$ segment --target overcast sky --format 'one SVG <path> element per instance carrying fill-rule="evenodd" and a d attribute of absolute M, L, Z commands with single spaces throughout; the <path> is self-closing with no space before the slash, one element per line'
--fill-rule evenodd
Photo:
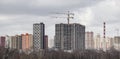
<path fill-rule="evenodd" d="M 52 43 L 51 43 L 54 37 L 55 29 L 55 24 L 62 23 L 67 23 L 67 22 L 66 18 L 62 18 L 58 19 L 52 17 L 55 16 L 62 17 L 67 15 L 57 15 L 54 13 L 66 13 L 68 10 L 74 13 L 75 13 L 74 19 L 72 19 L 71 18 L 70 23 L 79 23 L 86 26 L 86 31 L 93 31 L 95 34 L 100 33 L 102 36 L 103 30 L 103 22 L 105 21 L 107 24 L 107 32 L 106 30 L 107 34 L 105 35 L 109 36 L 113 37 L 113 36 L 117 35 L 117 33 L 116 29 L 120 29 L 120 4 L 120 0 L 0 0 L 0 36 L 9 35 L 14 35 L 24 33 L 31 33 L 32 35 L 33 27 L 33 23 L 38 23 L 42 22 L 45 23 L 46 35 L 50 36 L 49 37 L 49 45 L 52 45 Z"/>

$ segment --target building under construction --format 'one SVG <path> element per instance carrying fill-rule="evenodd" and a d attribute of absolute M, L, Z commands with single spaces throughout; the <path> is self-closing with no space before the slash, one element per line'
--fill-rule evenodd
<path fill-rule="evenodd" d="M 85 26 L 79 24 L 73 23 L 75 24 L 56 24 L 55 27 L 55 46 L 57 49 L 68 50 L 73 50 L 71 51 L 76 50 L 81 50 L 85 49 Z"/>
<path fill-rule="evenodd" d="M 80 24 L 74 23 L 73 24 L 69 22 L 69 20 L 74 18 L 71 16 L 75 14 L 71 13 L 68 11 L 67 15 L 66 13 L 67 17 L 68 23 L 64 24 L 63 23 L 59 24 L 56 24 L 55 27 L 55 48 L 59 50 L 60 49 L 61 51 L 61 49 L 65 51 L 81 50 L 85 49 L 85 26 Z"/>

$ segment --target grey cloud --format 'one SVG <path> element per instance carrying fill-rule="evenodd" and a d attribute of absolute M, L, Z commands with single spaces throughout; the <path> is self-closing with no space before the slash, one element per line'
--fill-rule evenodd
<path fill-rule="evenodd" d="M 107 2 L 103 0 L 74 0 L 79 2 L 71 3 L 74 1 L 72 0 L 68 0 L 71 2 L 67 3 L 68 2 L 62 0 L 58 5 L 55 5 L 59 2 L 51 2 L 52 0 L 51 1 L 47 1 L 46 4 L 38 5 L 33 3 L 32 4 L 33 0 L 25 0 L 23 3 L 23 0 L 21 1 L 16 2 L 16 0 L 11 0 L 14 2 L 4 2 L 4 4 L 1 0 L 0 3 L 0 14 L 3 15 L 13 15 L 11 19 L 3 20 L 1 21 L 0 19 L 0 27 L 1 27 L 0 31 L 3 31 L 1 32 L 0 33 L 2 35 L 9 33 L 15 33 L 20 34 L 18 33 L 23 33 L 27 32 L 32 33 L 32 24 L 38 22 L 36 23 L 40 22 L 44 22 L 46 26 L 46 34 L 47 34 L 51 37 L 49 38 L 53 38 L 54 34 L 54 24 L 64 22 L 62 23 L 66 23 L 66 20 L 64 19 L 57 19 L 49 18 L 48 15 L 50 16 L 51 12 L 63 12 L 67 10 L 71 10 L 75 11 L 79 9 L 83 9 L 80 11 L 79 10 L 79 14 L 84 14 L 84 10 L 87 10 L 84 8 L 91 8 L 92 12 L 92 13 L 94 16 L 93 20 L 90 20 L 90 25 L 86 25 L 87 30 L 94 31 L 96 33 L 102 33 L 103 24 L 102 24 L 104 20 L 104 19 L 108 19 L 109 20 L 105 20 L 107 24 L 109 30 L 110 26 L 114 27 L 115 26 L 119 25 L 120 21 L 120 17 L 119 17 L 120 15 L 119 8 L 115 10 L 116 7 L 112 8 L 114 7 L 107 8 L 109 7 L 105 5 L 104 4 Z M 75 20 L 71 20 L 71 22 L 77 22 L 81 23 L 79 21 L 83 20 L 85 19 L 76 20 L 77 18 Z M 14 18 L 14 14 L 15 15 L 20 16 Z M 84 21 L 87 23 L 89 22 Z M 102 4 L 100 3 L 101 1 L 102 3 Z M 39 0 L 34 0 L 37 1 Z M 115 29 L 110 29 L 113 30 Z M 104 1 L 105 3 L 103 3 Z M 51 34 L 52 32 L 52 36 Z M 48 3 L 49 2 L 51 3 Z M 105 6 L 107 7 L 104 7 Z"/>
<path fill-rule="evenodd" d="M 113 37 L 115 34 L 116 36 L 116 30 L 114 29 L 120 29 L 119 24 L 120 26 L 120 22 L 119 18 L 120 20 L 119 14 L 120 16 L 120 10 L 119 12 L 120 8 L 120 7 L 117 6 L 120 6 L 120 5 L 115 4 L 119 2 L 120 2 L 120 1 L 116 0 L 118 1 L 114 0 L 116 1 L 113 0 L 109 1 L 111 0 L 107 0 L 103 2 L 99 5 L 97 5 L 91 8 L 93 12 L 92 12 L 94 15 L 93 21 L 92 19 L 90 25 L 88 25 L 86 26 L 90 29 L 87 30 L 92 30 L 96 33 L 99 32 L 102 36 L 103 30 L 103 23 L 105 20 L 106 24 L 106 32 L 107 34 L 105 35 Z"/>
<path fill-rule="evenodd" d="M 72 10 L 78 8 L 88 7 L 96 4 L 104 0 L 76 0 L 72 1 L 74 0 L 71 0 L 67 1 L 69 0 L 66 1 L 58 0 L 58 2 L 54 0 L 52 1 L 54 2 L 50 2 L 53 0 L 50 1 L 48 0 L 44 0 L 47 1 L 43 3 L 45 4 L 41 3 L 42 4 L 36 3 L 38 2 L 36 1 L 42 2 L 42 0 L 35 0 L 36 2 L 35 2 L 32 0 L 20 0 L 22 1 L 17 0 L 19 1 L 13 0 L 11 2 L 7 2 L 6 0 L 6 2 L 3 0 L 1 0 L 0 3 L 0 13 L 3 14 L 26 14 L 41 15 L 46 15 L 51 13 L 52 12 L 58 12 L 56 11 L 60 12 L 58 11 Z M 49 3 L 48 5 L 46 4 Z"/>

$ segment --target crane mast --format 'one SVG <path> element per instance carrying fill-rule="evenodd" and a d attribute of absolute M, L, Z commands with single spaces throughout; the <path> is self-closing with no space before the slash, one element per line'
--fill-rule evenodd
<path fill-rule="evenodd" d="M 67 18 L 67 24 L 70 24 L 70 19 L 73 19 L 74 17 L 74 13 L 72 13 L 69 11 L 66 13 L 55 13 L 58 14 L 63 14 L 68 16 L 66 17 L 54 17 L 57 18 Z"/>

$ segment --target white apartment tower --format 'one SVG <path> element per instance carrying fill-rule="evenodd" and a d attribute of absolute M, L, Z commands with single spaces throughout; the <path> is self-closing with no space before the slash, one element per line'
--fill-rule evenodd
<path fill-rule="evenodd" d="M 94 38 L 93 40 L 94 36 L 93 38 L 94 34 L 93 32 L 86 32 L 85 35 L 85 48 L 88 49 L 94 49 Z"/>
<path fill-rule="evenodd" d="M 40 49 L 44 49 L 44 44 L 43 46 L 44 42 L 43 44 L 44 41 L 45 29 L 44 30 L 45 26 L 44 23 L 37 23 L 33 24 L 33 50 L 35 51 L 39 51 Z"/>

